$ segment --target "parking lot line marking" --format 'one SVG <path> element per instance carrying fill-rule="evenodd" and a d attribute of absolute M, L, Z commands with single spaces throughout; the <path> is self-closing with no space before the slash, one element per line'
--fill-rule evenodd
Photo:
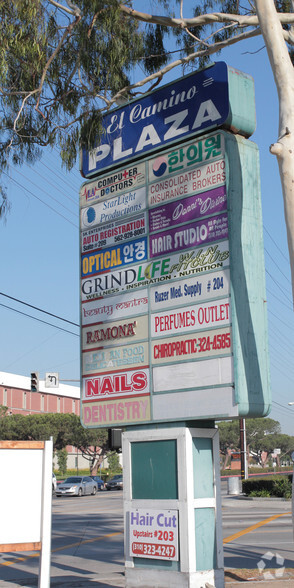
<path fill-rule="evenodd" d="M 223 538 L 223 543 L 229 543 L 240 537 L 265 525 L 283 516 L 292 514 L 291 512 L 288 512 L 284 513 L 278 514 L 263 520 L 232 535 L 224 539 Z"/>
<path fill-rule="evenodd" d="M 115 532 L 104 535 L 100 537 L 95 537 L 91 539 L 87 539 L 76 542 L 65 546 L 53 549 L 52 552 L 53 553 L 64 550 L 69 548 L 76 547 L 83 544 L 90 543 L 97 541 L 100 541 L 106 538 L 114 537 L 115 536 L 120 535 L 124 532 L 122 531 L 118 531 L 120 532 Z"/>
<path fill-rule="evenodd" d="M 223 539 L 223 544 L 229 543 L 240 537 L 257 529 L 283 516 L 288 515 L 292 515 L 291 511 L 275 515 L 248 527 L 230 536 Z M 110 533 L 102 536 L 84 540 L 80 541 L 67 545 L 58 548 L 52 549 L 51 553 L 53 553 L 88 543 L 91 543 L 96 541 L 100 541 L 104 539 L 123 534 L 123 531 L 117 531 L 119 532 Z M 18 562 L 23 562 L 31 558 L 40 556 L 40 552 L 35 552 L 25 557 L 21 557 L 15 558 L 11 561 L 8 561 L 0 563 L 0 567 L 3 566 L 9 566 L 17 563 Z"/>
<path fill-rule="evenodd" d="M 91 539 L 82 540 L 74 543 L 57 548 L 51 550 L 52 554 L 56 552 L 61 551 L 84 544 L 102 540 L 108 538 L 123 534 L 123 530 L 118 532 L 110 533 L 99 537 L 95 537 Z M 24 557 L 18 557 L 13 559 L 13 560 L 0 563 L 0 567 L 3 566 L 10 566 L 15 564 L 19 562 L 23 562 L 31 558 L 40 556 L 40 552 L 38 551 Z"/>

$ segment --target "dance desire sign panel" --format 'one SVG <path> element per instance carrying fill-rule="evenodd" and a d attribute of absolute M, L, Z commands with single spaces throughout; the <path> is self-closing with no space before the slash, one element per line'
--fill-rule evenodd
<path fill-rule="evenodd" d="M 115 427 L 143 423 L 203 419 L 222 419 L 266 415 L 270 409 L 262 232 L 259 184 L 258 151 L 255 145 L 242 137 L 236 137 L 222 129 L 187 141 L 147 157 L 136 164 L 129 159 L 126 164 L 83 185 L 80 194 L 80 242 L 82 421 L 85 427 Z"/>

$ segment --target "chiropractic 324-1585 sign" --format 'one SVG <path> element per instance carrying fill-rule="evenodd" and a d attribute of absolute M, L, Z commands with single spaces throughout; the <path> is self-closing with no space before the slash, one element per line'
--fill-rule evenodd
<path fill-rule="evenodd" d="M 268 412 L 270 405 L 266 333 L 265 290 L 257 147 L 245 138 L 220 129 L 197 138 L 193 135 L 212 127 L 236 125 L 243 134 L 249 135 L 253 128 L 252 112 L 239 117 L 240 96 L 245 95 L 248 103 L 253 100 L 251 79 L 221 63 L 165 87 L 106 116 L 104 143 L 83 156 L 83 173 L 88 176 L 101 174 L 82 186 L 80 193 L 81 259 L 81 321 L 82 421 L 85 426 L 91 427 L 210 418 L 238 418 L 245 415 L 260 416 Z M 162 143 L 171 145 L 162 150 Z M 134 162 L 139 155 L 142 161 Z"/>

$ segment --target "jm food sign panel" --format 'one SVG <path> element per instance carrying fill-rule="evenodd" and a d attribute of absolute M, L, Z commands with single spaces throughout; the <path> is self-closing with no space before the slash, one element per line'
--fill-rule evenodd
<path fill-rule="evenodd" d="M 256 416 L 266 415 L 270 407 L 266 328 L 265 291 L 258 163 L 258 151 L 255 145 L 241 137 L 220 130 L 197 139 L 191 139 L 143 160 L 136 166 L 121 167 L 82 186 L 80 197 L 81 211 L 81 321 L 82 421 L 86 427 L 121 426 L 129 424 L 208 418 L 238 418 L 243 415 Z M 135 186 L 130 189 L 130 177 Z"/>

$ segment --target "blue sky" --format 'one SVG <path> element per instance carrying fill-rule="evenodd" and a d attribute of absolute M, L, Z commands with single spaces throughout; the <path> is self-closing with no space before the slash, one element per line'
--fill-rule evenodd
<path fill-rule="evenodd" d="M 0 316 L 1 324 L 1 352 L 0 371 L 29 376 L 31 371 L 38 370 L 42 379 L 48 371 L 59 372 L 61 381 L 69 381 L 78 386 L 80 370 L 79 345 L 79 270 L 79 252 L 78 207 L 79 189 L 83 180 L 79 173 L 78 164 L 69 174 L 62 168 L 57 150 L 45 150 L 41 160 L 37 165 L 10 169 L 9 177 L 4 176 L 11 208 L 5 223 L 0 222 L 1 274 Z M 262 198 L 268 311 L 269 339 L 273 408 L 270 417 L 280 421 L 283 432 L 294 435 L 294 408 L 288 407 L 288 402 L 294 401 L 293 316 L 290 271 L 281 187 L 277 162 L 269 151 L 269 146 L 276 140 L 278 133 L 278 107 L 277 94 L 267 56 L 262 39 L 255 39 L 235 46 L 215 58 L 253 76 L 255 82 L 257 129 L 251 139 L 256 142 L 260 150 Z M 9 296 L 55 315 L 49 316 L 9 298 Z M 166 82 L 179 77 L 182 73 L 179 68 L 166 77 Z"/>

